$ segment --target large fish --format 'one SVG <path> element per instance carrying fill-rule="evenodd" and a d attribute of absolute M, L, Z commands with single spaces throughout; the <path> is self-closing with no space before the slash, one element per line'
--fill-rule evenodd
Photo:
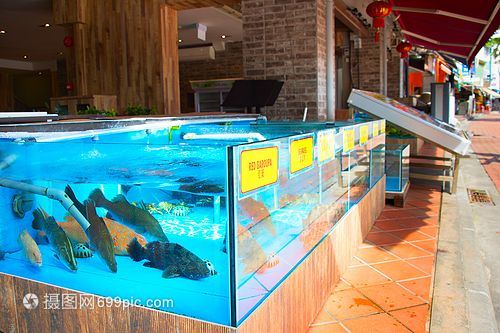
<path fill-rule="evenodd" d="M 247 198 L 240 200 L 237 205 L 238 207 L 238 213 L 239 217 L 248 218 L 251 222 L 244 227 L 256 234 L 260 234 L 264 230 L 268 231 L 272 236 L 276 236 L 277 232 L 272 219 L 271 214 L 265 205 L 265 204 L 260 201 L 257 201 L 251 197 L 247 197 Z"/>
<path fill-rule="evenodd" d="M 100 189 L 96 189 L 90 194 L 89 198 L 95 202 L 97 207 L 102 207 L 108 210 L 113 219 L 128 226 L 138 233 L 143 234 L 147 233 L 153 238 L 164 242 L 168 242 L 168 238 L 163 231 L 158 221 L 146 210 L 135 206 L 129 203 L 123 195 L 119 194 L 111 201 L 107 200 Z"/>
<path fill-rule="evenodd" d="M 50 245 L 56 253 L 56 257 L 60 259 L 65 266 L 72 271 L 77 271 L 77 263 L 74 256 L 72 245 L 69 239 L 62 228 L 58 225 L 52 216 L 45 216 L 41 209 L 37 209 L 33 211 L 34 219 L 32 223 L 33 229 L 44 231 L 49 240 Z"/>
<path fill-rule="evenodd" d="M 196 280 L 208 277 L 217 274 L 212 263 L 207 260 L 203 260 L 191 252 L 180 245 L 175 243 L 163 243 L 156 241 L 149 243 L 144 247 L 134 238 L 128 247 L 129 254 L 134 261 L 140 261 L 144 259 L 150 260 L 144 266 L 163 270 L 162 278 L 171 278 L 180 276 Z"/>
<path fill-rule="evenodd" d="M 31 264 L 38 267 L 42 267 L 42 256 L 39 247 L 27 231 L 25 228 L 19 235 L 17 240 L 19 245 L 20 245 L 25 256 Z"/>
<path fill-rule="evenodd" d="M 144 246 L 147 244 L 147 240 L 141 235 L 130 228 L 113 220 L 106 218 L 102 218 L 111 235 L 114 247 L 114 255 L 128 256 L 127 247 L 132 239 L 137 238 L 140 244 Z M 80 225 L 74 218 L 74 217 L 69 214 L 65 216 L 65 222 L 57 222 L 64 230 L 73 243 L 90 244 L 88 239 Z"/>
<path fill-rule="evenodd" d="M 115 255 L 128 255 L 127 250 L 128 245 L 133 238 L 137 238 L 140 244 L 146 246 L 147 242 L 145 238 L 130 228 L 111 219 L 103 218 L 104 221 L 108 229 L 113 241 Z M 77 221 L 69 213 L 65 217 L 65 222 L 57 222 L 66 232 L 72 241 L 76 243 L 88 244 L 90 243 L 85 233 Z M 86 210 L 84 206 L 76 197 L 69 184 L 64 191 L 68 195 L 82 215 L 86 216 Z"/>
<path fill-rule="evenodd" d="M 90 240 L 90 244 L 96 251 L 98 255 L 113 273 L 117 271 L 117 265 L 114 253 L 113 241 L 109 231 L 104 221 L 97 215 L 94 202 L 90 200 L 86 200 L 84 203 L 86 214 L 85 214 L 90 225 L 86 232 Z"/>

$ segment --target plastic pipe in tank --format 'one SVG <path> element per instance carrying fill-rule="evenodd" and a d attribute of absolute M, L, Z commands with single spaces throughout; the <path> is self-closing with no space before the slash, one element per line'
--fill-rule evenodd
<path fill-rule="evenodd" d="M 261 134 L 252 132 L 250 133 L 219 133 L 205 134 L 187 133 L 183 135 L 182 139 L 187 140 L 203 140 L 207 139 L 212 140 L 244 140 L 263 141 L 267 139 Z"/>
<path fill-rule="evenodd" d="M 74 205 L 73 201 L 62 191 L 57 189 L 38 186 L 31 184 L 0 178 L 0 186 L 16 189 L 22 191 L 44 196 L 59 201 L 63 206 L 75 219 L 86 232 L 90 224 L 87 220 L 79 211 Z"/>

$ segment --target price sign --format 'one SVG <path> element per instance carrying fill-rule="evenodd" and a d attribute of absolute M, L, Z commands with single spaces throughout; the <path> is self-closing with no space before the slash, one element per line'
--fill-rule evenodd
<path fill-rule="evenodd" d="M 385 128 L 386 124 L 385 120 L 381 120 L 380 132 L 383 133 L 385 133 Z"/>
<path fill-rule="evenodd" d="M 278 181 L 278 146 L 270 146 L 251 149 L 247 149 L 240 152 L 240 192 L 244 194 L 275 183 Z"/>
<path fill-rule="evenodd" d="M 353 149 L 354 147 L 354 129 L 345 129 L 343 133 L 343 151 L 344 153 L 349 151 Z"/>
<path fill-rule="evenodd" d="M 368 136 L 369 130 L 368 125 L 364 125 L 360 126 L 360 145 L 366 143 L 368 140 Z"/>
<path fill-rule="evenodd" d="M 308 136 L 295 139 L 290 139 L 290 174 L 293 174 L 308 168 L 313 165 L 313 142 L 314 144 L 313 136 Z"/>
<path fill-rule="evenodd" d="M 335 133 L 331 129 L 326 131 L 322 131 L 318 133 L 318 160 L 320 164 L 322 164 L 331 160 L 335 157 Z"/>

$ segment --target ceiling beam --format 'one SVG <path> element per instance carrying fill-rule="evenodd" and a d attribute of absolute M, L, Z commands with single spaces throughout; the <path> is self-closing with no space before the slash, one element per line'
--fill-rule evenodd
<path fill-rule="evenodd" d="M 417 38 L 434 44 L 444 46 L 445 46 L 465 47 L 469 48 L 474 46 L 473 44 L 453 43 L 441 42 L 437 40 L 418 34 L 412 32 L 407 30 L 400 30 L 403 34 Z"/>
<path fill-rule="evenodd" d="M 489 23 L 489 21 L 473 17 L 458 14 L 450 12 L 437 9 L 414 8 L 408 7 L 402 7 L 394 6 L 392 11 L 407 12 L 416 13 L 429 14 L 440 15 L 467 21 L 485 25 Z"/>
<path fill-rule="evenodd" d="M 226 6 L 234 8 L 240 5 L 240 0 L 165 0 L 165 4 L 177 10 L 182 10 L 198 8 L 209 7 L 222 7 Z"/>

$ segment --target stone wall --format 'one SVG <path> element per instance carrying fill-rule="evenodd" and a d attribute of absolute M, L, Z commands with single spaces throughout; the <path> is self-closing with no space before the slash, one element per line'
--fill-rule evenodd
<path fill-rule="evenodd" d="M 206 60 L 179 62 L 181 111 L 182 113 L 195 112 L 193 91 L 191 88 L 189 81 L 194 80 L 222 79 L 227 78 L 243 78 L 243 65 L 242 42 L 234 42 L 232 43 L 226 43 L 226 51 L 216 51 L 216 56 L 214 60 Z M 189 99 L 192 99 L 191 104 Z"/>
<path fill-rule="evenodd" d="M 326 71 L 325 0 L 306 1 L 300 0 L 276 0 L 272 1 L 252 0 L 242 0 L 243 29 L 244 33 L 243 48 L 244 73 L 246 79 L 272 79 L 284 81 L 284 85 L 278 99 L 273 107 L 262 108 L 262 113 L 272 119 L 302 119 L 304 108 L 308 107 L 308 114 L 310 119 L 326 119 Z"/>

